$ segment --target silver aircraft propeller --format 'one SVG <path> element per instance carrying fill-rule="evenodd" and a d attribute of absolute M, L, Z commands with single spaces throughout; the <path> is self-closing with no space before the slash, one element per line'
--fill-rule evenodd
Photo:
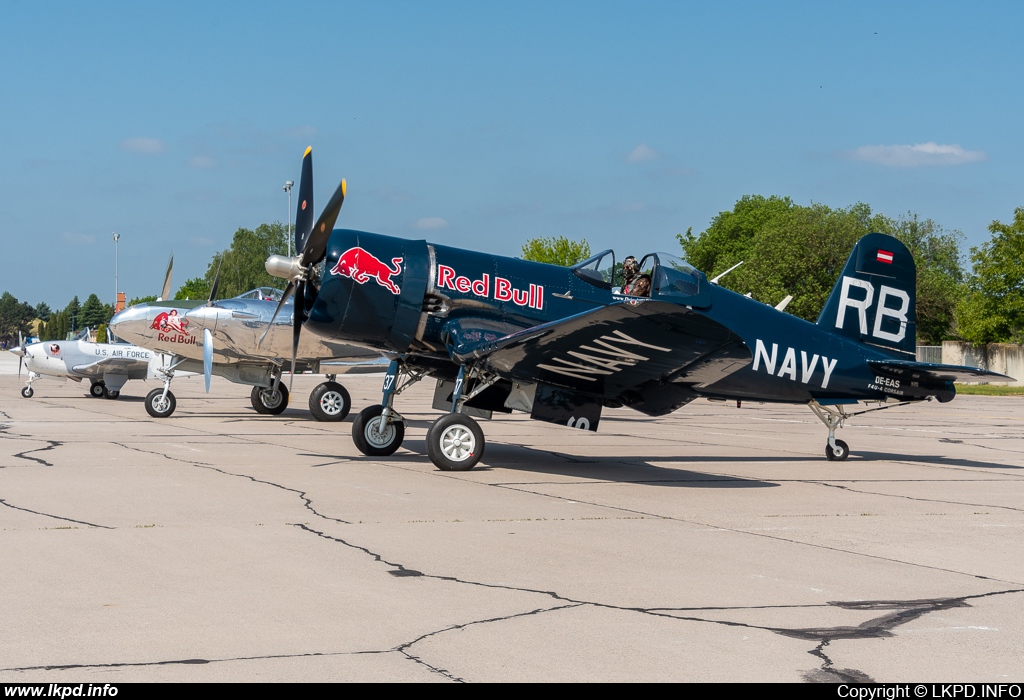
<path fill-rule="evenodd" d="M 206 393 L 208 394 L 210 390 L 211 379 L 213 363 L 213 337 L 211 332 L 208 328 L 204 328 L 203 337 L 203 358 L 204 374 Z M 219 279 L 224 257 L 222 254 L 214 279 L 206 306 L 209 307 L 213 306 L 219 285 Z"/>

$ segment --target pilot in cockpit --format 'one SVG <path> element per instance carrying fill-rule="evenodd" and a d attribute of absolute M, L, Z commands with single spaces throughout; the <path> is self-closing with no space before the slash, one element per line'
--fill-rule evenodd
<path fill-rule="evenodd" d="M 640 266 L 636 258 L 632 256 L 629 256 L 624 259 L 622 267 L 623 277 L 623 284 L 621 290 L 622 294 L 633 296 L 650 296 L 651 286 L 651 279 L 649 275 L 644 274 L 640 274 Z"/>

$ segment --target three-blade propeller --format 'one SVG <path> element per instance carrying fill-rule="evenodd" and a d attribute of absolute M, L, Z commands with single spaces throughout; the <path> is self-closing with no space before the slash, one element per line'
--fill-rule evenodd
<path fill-rule="evenodd" d="M 299 208 L 296 218 L 295 243 L 296 257 L 272 256 L 267 260 L 266 269 L 269 274 L 289 280 L 279 303 L 259 342 L 261 346 L 280 310 L 294 291 L 295 297 L 292 325 L 291 386 L 296 368 L 296 360 L 302 325 L 306 321 L 305 302 L 307 284 L 312 282 L 315 267 L 325 256 L 328 241 L 345 199 L 346 183 L 343 179 L 314 224 L 312 217 L 313 209 L 312 181 L 313 177 L 311 147 L 304 152 L 299 191 Z"/>

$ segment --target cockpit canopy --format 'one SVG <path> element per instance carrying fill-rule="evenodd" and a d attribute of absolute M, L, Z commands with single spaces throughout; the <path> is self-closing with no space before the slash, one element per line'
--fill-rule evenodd
<path fill-rule="evenodd" d="M 675 255 L 664 253 L 652 253 L 644 256 L 640 261 L 640 275 L 647 275 L 651 281 L 650 297 L 701 307 L 710 305 L 709 283 L 704 274 Z M 622 294 L 622 263 L 617 263 L 613 250 L 606 250 L 572 267 L 574 275 L 597 287 L 609 290 L 614 294 Z"/>
<path fill-rule="evenodd" d="M 283 291 L 279 289 L 271 287 L 261 287 L 239 295 L 236 299 L 259 300 L 279 302 L 283 295 Z"/>

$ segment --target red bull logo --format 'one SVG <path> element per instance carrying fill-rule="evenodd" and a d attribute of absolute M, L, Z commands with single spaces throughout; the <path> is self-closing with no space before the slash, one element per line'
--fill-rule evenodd
<path fill-rule="evenodd" d="M 180 316 L 177 309 L 172 309 L 168 312 L 163 312 L 157 315 L 150 327 L 158 331 L 158 340 L 164 342 L 174 342 L 188 344 L 197 344 L 197 339 L 190 336 L 187 328 L 190 322 Z"/>
<path fill-rule="evenodd" d="M 353 247 L 343 253 L 335 266 L 331 269 L 331 273 L 351 278 L 355 282 L 362 284 L 372 278 L 381 286 L 387 288 L 391 293 L 396 295 L 400 294 L 400 288 L 392 281 L 392 277 L 401 274 L 402 257 L 393 258 L 391 262 L 393 269 L 367 251 L 359 247 Z"/>

